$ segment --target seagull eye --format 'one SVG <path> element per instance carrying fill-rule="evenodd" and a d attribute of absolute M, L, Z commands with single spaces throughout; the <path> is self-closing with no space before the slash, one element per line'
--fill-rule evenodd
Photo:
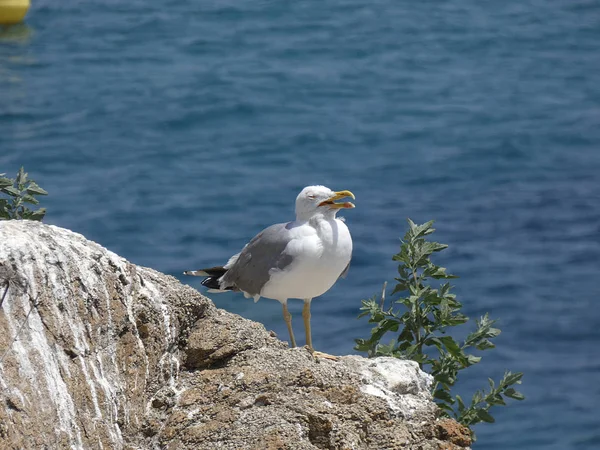
<path fill-rule="evenodd" d="M 316 197 L 315 195 L 311 194 L 307 196 L 309 197 L 307 198 L 311 199 L 315 199 Z"/>

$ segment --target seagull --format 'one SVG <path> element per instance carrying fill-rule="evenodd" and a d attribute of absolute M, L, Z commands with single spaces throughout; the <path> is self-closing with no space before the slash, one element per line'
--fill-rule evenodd
<path fill-rule="evenodd" d="M 306 343 L 311 353 L 324 357 L 337 358 L 313 350 L 310 320 L 311 316 L 310 309 L 312 299 L 322 295 L 330 289 L 340 277 L 345 278 L 349 270 L 352 253 L 352 238 L 344 220 L 335 216 L 342 209 L 350 209 L 356 206 L 350 202 L 335 202 L 348 197 L 355 199 L 354 193 L 346 190 L 335 192 L 325 186 L 307 186 L 297 195 L 295 207 L 296 219 L 290 222 L 271 225 L 259 233 L 224 265 L 193 271 L 185 271 L 185 275 L 206 277 L 201 283 L 211 292 L 239 291 L 256 302 L 262 297 L 277 300 L 282 304 L 284 318 L 290 337 L 291 347 L 297 347 L 292 327 L 292 318 L 287 305 L 288 299 L 300 299 L 304 301 L 302 313 L 306 336 Z"/>

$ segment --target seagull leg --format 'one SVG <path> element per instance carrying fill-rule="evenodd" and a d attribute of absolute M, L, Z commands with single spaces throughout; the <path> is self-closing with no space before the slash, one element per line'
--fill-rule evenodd
<path fill-rule="evenodd" d="M 291 347 L 294 348 L 296 347 L 296 343 L 292 327 L 292 320 L 291 322 L 292 317 L 291 314 L 288 309 L 287 304 L 287 300 L 284 302 L 282 302 L 283 310 L 283 316 L 287 326 L 290 337 L 291 343 Z"/>
<path fill-rule="evenodd" d="M 304 325 L 305 329 L 306 343 L 309 348 L 311 352 L 315 352 L 312 344 L 311 327 L 310 321 L 311 317 L 310 309 L 311 301 L 312 299 L 309 298 L 304 300 L 303 312 L 302 313 Z"/>
<path fill-rule="evenodd" d="M 305 329 L 306 338 L 306 342 L 310 352 L 316 357 L 326 358 L 324 359 L 338 360 L 338 357 L 324 353 L 315 351 L 312 344 L 311 326 L 310 322 L 311 316 L 310 310 L 311 300 L 313 300 L 309 298 L 304 300 L 303 312 L 302 313 Z"/>

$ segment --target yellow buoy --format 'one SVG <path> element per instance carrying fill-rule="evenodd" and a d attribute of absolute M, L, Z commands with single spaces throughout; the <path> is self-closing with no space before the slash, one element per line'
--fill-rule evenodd
<path fill-rule="evenodd" d="M 0 0 L 0 25 L 8 25 L 15 24 L 21 22 L 24 18 L 29 8 L 30 4 L 30 0 Z"/>

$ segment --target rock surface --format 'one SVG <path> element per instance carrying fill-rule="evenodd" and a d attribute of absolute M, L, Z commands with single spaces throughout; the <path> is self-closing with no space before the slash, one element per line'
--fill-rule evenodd
<path fill-rule="evenodd" d="M 209 299 L 174 278 L 134 264 L 69 230 L 27 221 L 0 221 L 0 437 L 2 448 L 225 449 L 451 449 L 469 445 L 462 428 L 454 422 L 436 419 L 437 410 L 429 395 L 430 376 L 420 371 L 415 363 L 386 358 L 366 359 L 356 356 L 343 357 L 339 361 L 317 360 L 305 349 L 289 349 L 259 324 L 216 308 Z"/>

